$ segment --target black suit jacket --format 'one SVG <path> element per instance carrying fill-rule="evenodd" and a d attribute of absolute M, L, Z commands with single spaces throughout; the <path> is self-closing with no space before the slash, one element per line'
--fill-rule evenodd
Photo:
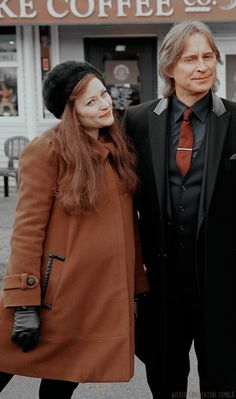
<path fill-rule="evenodd" d="M 201 299 L 203 305 L 206 357 L 206 364 L 209 374 L 214 380 L 224 378 L 232 385 L 232 381 L 236 385 L 236 234 L 236 161 L 233 156 L 236 152 L 236 103 L 222 99 L 212 93 L 213 106 L 209 117 L 207 155 L 204 170 L 203 185 L 200 202 L 196 244 L 197 252 L 197 263 L 203 274 L 200 279 Z M 139 213 L 140 230 L 145 261 L 151 288 L 158 298 L 159 307 L 157 313 L 160 323 L 165 323 L 164 319 L 165 285 L 166 263 L 168 259 L 169 237 L 169 231 L 168 226 L 171 219 L 171 211 L 167 195 L 167 180 L 168 176 L 167 153 L 168 147 L 167 136 L 168 110 L 169 102 L 168 97 L 129 108 L 125 115 L 124 122 L 127 134 L 131 137 L 137 151 L 139 163 L 139 171 L 142 183 L 142 187 L 135 200 L 137 209 Z"/>

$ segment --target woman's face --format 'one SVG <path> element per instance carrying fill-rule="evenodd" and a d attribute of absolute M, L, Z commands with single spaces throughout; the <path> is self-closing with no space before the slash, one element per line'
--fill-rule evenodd
<path fill-rule="evenodd" d="M 99 129 L 108 126 L 112 125 L 114 121 L 112 110 L 112 100 L 106 89 L 103 84 L 98 78 L 94 77 L 89 82 L 84 92 L 75 101 L 75 108 L 78 118 L 79 123 L 84 127 L 87 133 L 97 138 Z"/>

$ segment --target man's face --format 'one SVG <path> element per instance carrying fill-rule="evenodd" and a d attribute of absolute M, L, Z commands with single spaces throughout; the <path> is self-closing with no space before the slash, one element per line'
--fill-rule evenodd
<path fill-rule="evenodd" d="M 169 72 L 168 75 L 174 79 L 175 83 L 175 90 L 178 98 L 187 105 L 192 105 L 206 94 L 212 87 L 216 79 L 216 73 L 217 63 L 216 56 L 209 43 L 207 38 L 203 34 L 195 33 L 187 39 L 182 55 L 175 65 Z"/>

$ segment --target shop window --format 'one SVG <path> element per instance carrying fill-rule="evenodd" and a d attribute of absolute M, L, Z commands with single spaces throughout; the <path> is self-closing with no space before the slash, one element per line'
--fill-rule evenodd
<path fill-rule="evenodd" d="M 40 26 L 39 28 L 40 42 L 41 65 L 42 77 L 43 80 L 46 74 L 50 69 L 50 63 L 51 65 L 50 58 L 51 38 L 50 31 L 50 27 L 48 26 Z"/>
<path fill-rule="evenodd" d="M 226 55 L 226 98 L 232 101 L 235 101 L 236 103 L 236 55 Z"/>
<path fill-rule="evenodd" d="M 40 50 L 41 67 L 41 71 L 42 81 L 43 81 L 47 73 L 51 68 L 51 31 L 49 26 L 40 26 L 39 29 Z M 48 110 L 46 109 L 44 105 L 43 106 L 43 117 L 48 119 L 52 117 Z"/>
<path fill-rule="evenodd" d="M 18 100 L 17 79 L 18 63 L 17 56 L 16 33 L 16 27 L 0 27 L 0 117 L 13 116 L 18 116 Z"/>

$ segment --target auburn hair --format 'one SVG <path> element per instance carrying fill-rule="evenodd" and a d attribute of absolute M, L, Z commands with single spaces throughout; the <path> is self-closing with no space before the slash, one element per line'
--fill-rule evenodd
<path fill-rule="evenodd" d="M 79 123 L 74 105 L 74 101 L 85 92 L 88 84 L 97 75 L 87 74 L 75 87 L 67 103 L 60 123 L 54 137 L 54 141 L 56 152 L 60 154 L 60 183 L 56 194 L 67 213 L 92 213 L 98 210 L 98 202 L 104 183 L 102 160 L 101 155 L 93 144 L 94 140 L 86 131 L 86 127 L 82 127 Z M 99 133 L 105 140 L 114 144 L 115 151 L 112 163 L 119 177 L 123 192 L 133 194 L 138 185 L 139 181 L 136 172 L 136 157 L 133 146 L 123 133 L 121 128 L 121 124 L 118 116 L 114 114 L 115 122 L 110 126 L 100 129 Z"/>

